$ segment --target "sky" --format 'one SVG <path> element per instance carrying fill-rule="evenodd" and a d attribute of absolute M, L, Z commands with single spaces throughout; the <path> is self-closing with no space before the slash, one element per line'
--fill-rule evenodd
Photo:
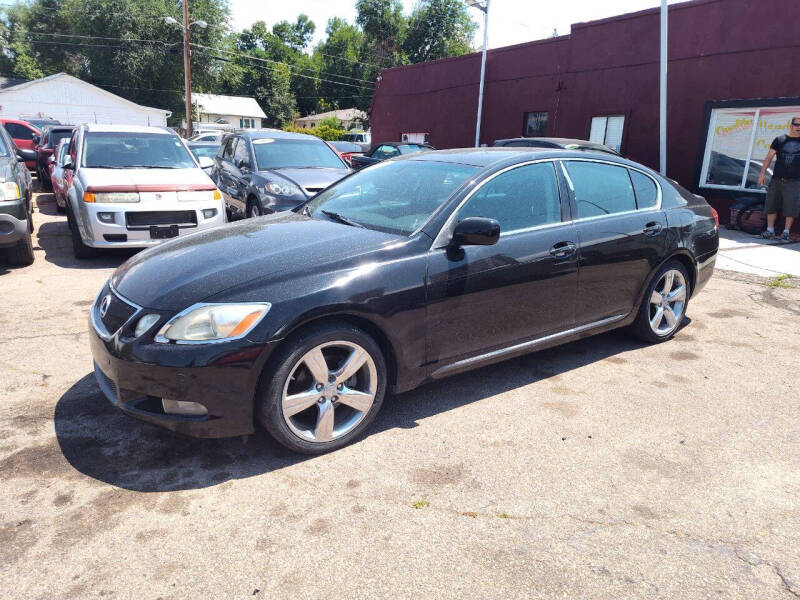
<path fill-rule="evenodd" d="M 550 37 L 555 28 L 560 36 L 569 33 L 571 24 L 598 19 L 660 6 L 659 0 L 490 0 L 489 25 L 489 49 Z M 312 46 L 323 40 L 327 20 L 334 16 L 343 17 L 352 23 L 355 19 L 355 0 L 230 0 L 232 26 L 237 30 L 247 28 L 256 21 L 263 20 L 269 25 L 282 20 L 294 21 L 299 13 L 306 13 L 317 26 Z M 476 33 L 472 44 L 476 49 L 483 46 L 483 13 L 477 9 L 470 8 L 473 17 L 481 26 Z M 418 0 L 402 0 L 406 14 L 410 14 Z M 668 0 L 671 5 L 679 0 Z"/>

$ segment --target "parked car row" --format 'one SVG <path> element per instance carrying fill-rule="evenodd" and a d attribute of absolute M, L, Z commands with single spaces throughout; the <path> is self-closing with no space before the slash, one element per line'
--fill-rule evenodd
<path fill-rule="evenodd" d="M 17 148 L 7 129 L 3 127 L 0 131 L 0 251 L 5 251 L 7 262 L 14 265 L 30 265 L 34 259 L 31 233 L 33 232 L 32 205 L 32 185 L 30 173 L 26 165 L 26 157 L 31 150 L 23 151 Z"/>

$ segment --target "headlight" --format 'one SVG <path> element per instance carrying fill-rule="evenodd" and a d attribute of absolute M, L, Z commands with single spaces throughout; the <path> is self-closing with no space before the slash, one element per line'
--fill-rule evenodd
<path fill-rule="evenodd" d="M 85 192 L 83 199 L 87 203 L 137 203 L 141 200 L 138 192 Z"/>
<path fill-rule="evenodd" d="M 296 186 L 290 183 L 268 182 L 265 185 L 265 191 L 269 194 L 281 196 L 289 196 L 302 195 L 302 191 Z"/>
<path fill-rule="evenodd" d="M 182 202 L 197 201 L 214 201 L 221 200 L 222 196 L 220 191 L 216 189 L 214 190 L 192 191 L 179 191 L 177 194 L 177 200 Z"/>
<path fill-rule="evenodd" d="M 10 182 L 4 182 L 0 185 L 0 189 L 2 193 L 2 200 L 14 200 L 20 198 L 20 191 L 17 183 L 8 181 Z"/>
<path fill-rule="evenodd" d="M 255 303 L 207 304 L 201 303 L 192 306 L 170 319 L 158 333 L 155 338 L 156 342 L 166 343 L 173 341 L 179 343 L 200 343 L 214 341 L 223 341 L 241 338 L 253 329 L 267 313 L 271 307 L 271 303 Z"/>

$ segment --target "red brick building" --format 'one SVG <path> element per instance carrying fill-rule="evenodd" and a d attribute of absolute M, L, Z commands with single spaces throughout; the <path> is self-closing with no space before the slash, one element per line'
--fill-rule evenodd
<path fill-rule="evenodd" d="M 668 73 L 668 175 L 688 188 L 704 194 L 719 210 L 724 223 L 732 197 L 762 194 L 754 180 L 773 137 L 786 132 L 791 114 L 800 114 L 800 0 L 698 0 L 669 6 Z M 488 51 L 481 143 L 491 145 L 495 139 L 532 135 L 593 139 L 618 147 L 624 155 L 657 169 L 659 161 L 659 8 L 573 25 L 570 35 L 496 49 Z M 476 54 L 384 70 L 378 82 L 371 109 L 372 140 L 400 140 L 403 134 L 427 134 L 429 143 L 438 148 L 470 147 L 474 141 L 481 54 Z"/>

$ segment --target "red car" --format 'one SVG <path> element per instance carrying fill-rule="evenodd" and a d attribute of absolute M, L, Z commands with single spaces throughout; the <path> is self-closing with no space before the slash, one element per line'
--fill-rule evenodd
<path fill-rule="evenodd" d="M 362 155 L 364 152 L 362 146 L 356 143 L 345 141 L 332 141 L 327 143 L 338 153 L 342 159 L 344 159 L 350 166 L 352 157 L 356 155 Z"/>
<path fill-rule="evenodd" d="M 50 187 L 49 164 L 48 159 L 53 155 L 58 144 L 63 140 L 68 140 L 72 137 L 75 127 L 70 125 L 46 125 L 41 135 L 34 138 L 34 149 L 36 153 L 36 171 L 41 187 L 46 190 Z"/>
<path fill-rule="evenodd" d="M 34 136 L 39 136 L 41 131 L 27 122 L 22 120 L 0 118 L 0 123 L 8 132 L 17 148 L 23 151 L 26 167 L 31 170 L 36 170 L 36 158 L 34 146 Z"/>

